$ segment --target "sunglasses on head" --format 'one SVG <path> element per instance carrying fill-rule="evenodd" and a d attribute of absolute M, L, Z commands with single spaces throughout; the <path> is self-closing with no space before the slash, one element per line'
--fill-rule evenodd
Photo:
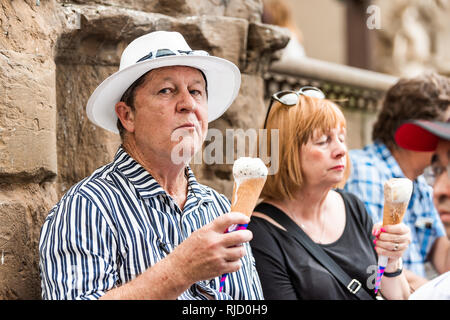
<path fill-rule="evenodd" d="M 190 51 L 182 50 L 160 49 L 149 52 L 150 53 L 145 56 L 139 59 L 136 63 L 139 62 L 153 59 L 166 56 L 189 56 L 193 55 L 198 56 L 209 56 L 209 53 L 205 51 L 201 50 L 194 50 Z"/>
<path fill-rule="evenodd" d="M 306 86 L 299 89 L 298 91 L 288 90 L 279 91 L 272 95 L 270 104 L 268 108 L 264 123 L 264 128 L 266 128 L 268 117 L 272 107 L 274 101 L 278 101 L 285 106 L 291 107 L 297 105 L 300 95 L 322 99 L 325 99 L 325 94 L 319 89 L 315 87 L 311 86 Z"/>

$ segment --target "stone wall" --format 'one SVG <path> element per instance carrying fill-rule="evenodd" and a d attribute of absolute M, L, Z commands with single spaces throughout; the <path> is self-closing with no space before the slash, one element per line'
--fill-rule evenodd
<path fill-rule="evenodd" d="M 376 0 L 372 2 L 380 8 L 381 27 L 376 30 L 376 34 L 374 46 L 375 54 L 374 68 L 379 71 L 401 76 L 410 77 L 427 70 L 432 70 L 444 75 L 450 76 L 450 24 L 450 1 L 446 0 L 395 0 L 389 1 Z"/>
<path fill-rule="evenodd" d="M 263 121 L 264 112 L 262 72 L 266 69 L 274 51 L 285 46 L 288 40 L 286 33 L 278 28 L 260 24 L 261 8 L 260 0 L 85 0 L 64 1 L 48 0 L 0 0 L 0 255 L 0 299 L 40 299 L 40 285 L 37 250 L 41 226 L 48 212 L 70 186 L 87 176 L 95 169 L 111 160 L 120 142 L 118 136 L 92 125 L 86 117 L 85 106 L 90 94 L 98 84 L 117 69 L 122 50 L 134 37 L 156 30 L 173 30 L 182 32 L 193 49 L 205 49 L 212 54 L 233 61 L 242 71 L 242 84 L 239 96 L 226 114 L 209 126 L 223 130 L 231 127 L 250 128 Z M 231 166 L 196 164 L 193 168 L 201 182 L 208 184 L 229 196 L 231 195 Z"/>

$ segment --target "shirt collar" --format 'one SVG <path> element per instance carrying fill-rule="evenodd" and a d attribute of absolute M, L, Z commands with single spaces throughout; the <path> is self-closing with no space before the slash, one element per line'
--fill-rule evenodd
<path fill-rule="evenodd" d="M 131 183 L 142 198 L 148 198 L 155 197 L 159 195 L 167 195 L 167 193 L 153 177 L 150 173 L 146 170 L 120 146 L 117 151 L 113 162 L 116 167 Z M 187 175 L 189 185 L 188 190 L 188 199 L 193 196 L 199 200 L 206 201 L 213 201 L 212 193 L 210 189 L 198 183 L 192 170 L 188 165 L 186 168 L 186 177 Z"/>
<path fill-rule="evenodd" d="M 404 178 L 405 176 L 403 172 L 398 163 L 387 146 L 384 144 L 379 142 L 375 142 L 373 145 L 375 153 L 384 161 L 390 170 L 394 178 Z"/>
<path fill-rule="evenodd" d="M 393 178 L 404 178 L 406 177 L 395 159 L 386 145 L 378 142 L 372 145 L 373 149 L 377 156 L 384 160 L 391 172 Z M 419 190 L 430 189 L 430 192 L 432 192 L 432 187 L 430 187 L 423 176 L 423 175 L 418 176 L 413 182 L 414 189 L 418 188 Z M 413 206 L 413 198 L 416 197 L 416 193 L 414 191 L 411 196 L 411 201 L 410 199 L 409 207 Z M 410 214 L 416 214 L 412 210 Z"/>

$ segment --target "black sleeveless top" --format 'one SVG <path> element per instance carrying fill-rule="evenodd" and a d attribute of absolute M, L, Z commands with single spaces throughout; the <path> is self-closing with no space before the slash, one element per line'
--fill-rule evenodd
<path fill-rule="evenodd" d="M 272 300 L 329 300 L 358 299 L 335 279 L 333 275 L 318 262 L 288 233 L 262 218 L 253 216 L 248 227 L 253 233 L 253 238 L 250 243 L 255 260 L 257 269 L 261 282 L 265 299 Z M 358 279 L 362 285 L 375 299 L 374 286 L 377 268 L 377 255 L 374 249 L 372 231 L 373 223 L 362 202 L 355 196 L 342 190 L 334 190 L 341 195 L 344 201 L 346 213 L 346 220 L 343 233 L 337 241 L 329 244 L 320 245 L 329 256 L 352 278 Z M 265 213 L 263 211 L 259 211 L 257 206 L 254 211 Z"/>

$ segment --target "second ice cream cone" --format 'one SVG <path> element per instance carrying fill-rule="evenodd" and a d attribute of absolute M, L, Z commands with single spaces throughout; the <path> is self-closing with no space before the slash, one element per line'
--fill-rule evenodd
<path fill-rule="evenodd" d="M 389 225 L 393 225 L 401 223 L 409 202 L 413 188 L 412 181 L 406 178 L 392 178 L 384 183 L 384 198 L 383 221 L 383 226 Z M 375 286 L 375 293 L 377 293 L 380 287 L 383 274 L 388 262 L 388 256 L 379 255 L 378 258 L 378 271 Z"/>
<path fill-rule="evenodd" d="M 412 183 L 409 179 L 403 178 L 392 178 L 387 181 L 384 186 L 384 198 L 383 221 L 383 225 L 393 225 L 401 223 L 407 208 L 411 196 L 412 190 Z"/>
<path fill-rule="evenodd" d="M 389 225 L 393 225 L 401 223 L 402 221 L 408 205 L 408 202 L 400 202 L 398 203 L 385 203 L 385 205 L 383 211 L 383 226 Z"/>
<path fill-rule="evenodd" d="M 255 207 L 266 180 L 268 171 L 261 159 L 258 158 L 242 157 L 235 161 L 233 168 L 234 184 L 231 205 L 231 211 L 240 212 L 250 217 Z M 243 225 L 233 225 L 228 228 L 226 232 L 230 232 L 247 228 L 247 224 Z M 227 274 L 224 274 L 220 280 L 219 292 L 222 292 L 224 287 Z"/>
<path fill-rule="evenodd" d="M 233 192 L 231 206 L 231 211 L 234 211 L 243 213 L 250 217 L 257 203 L 259 196 L 264 185 L 267 177 L 261 177 L 259 178 L 251 178 L 242 180 L 238 185 L 235 181 L 234 183 Z"/>

